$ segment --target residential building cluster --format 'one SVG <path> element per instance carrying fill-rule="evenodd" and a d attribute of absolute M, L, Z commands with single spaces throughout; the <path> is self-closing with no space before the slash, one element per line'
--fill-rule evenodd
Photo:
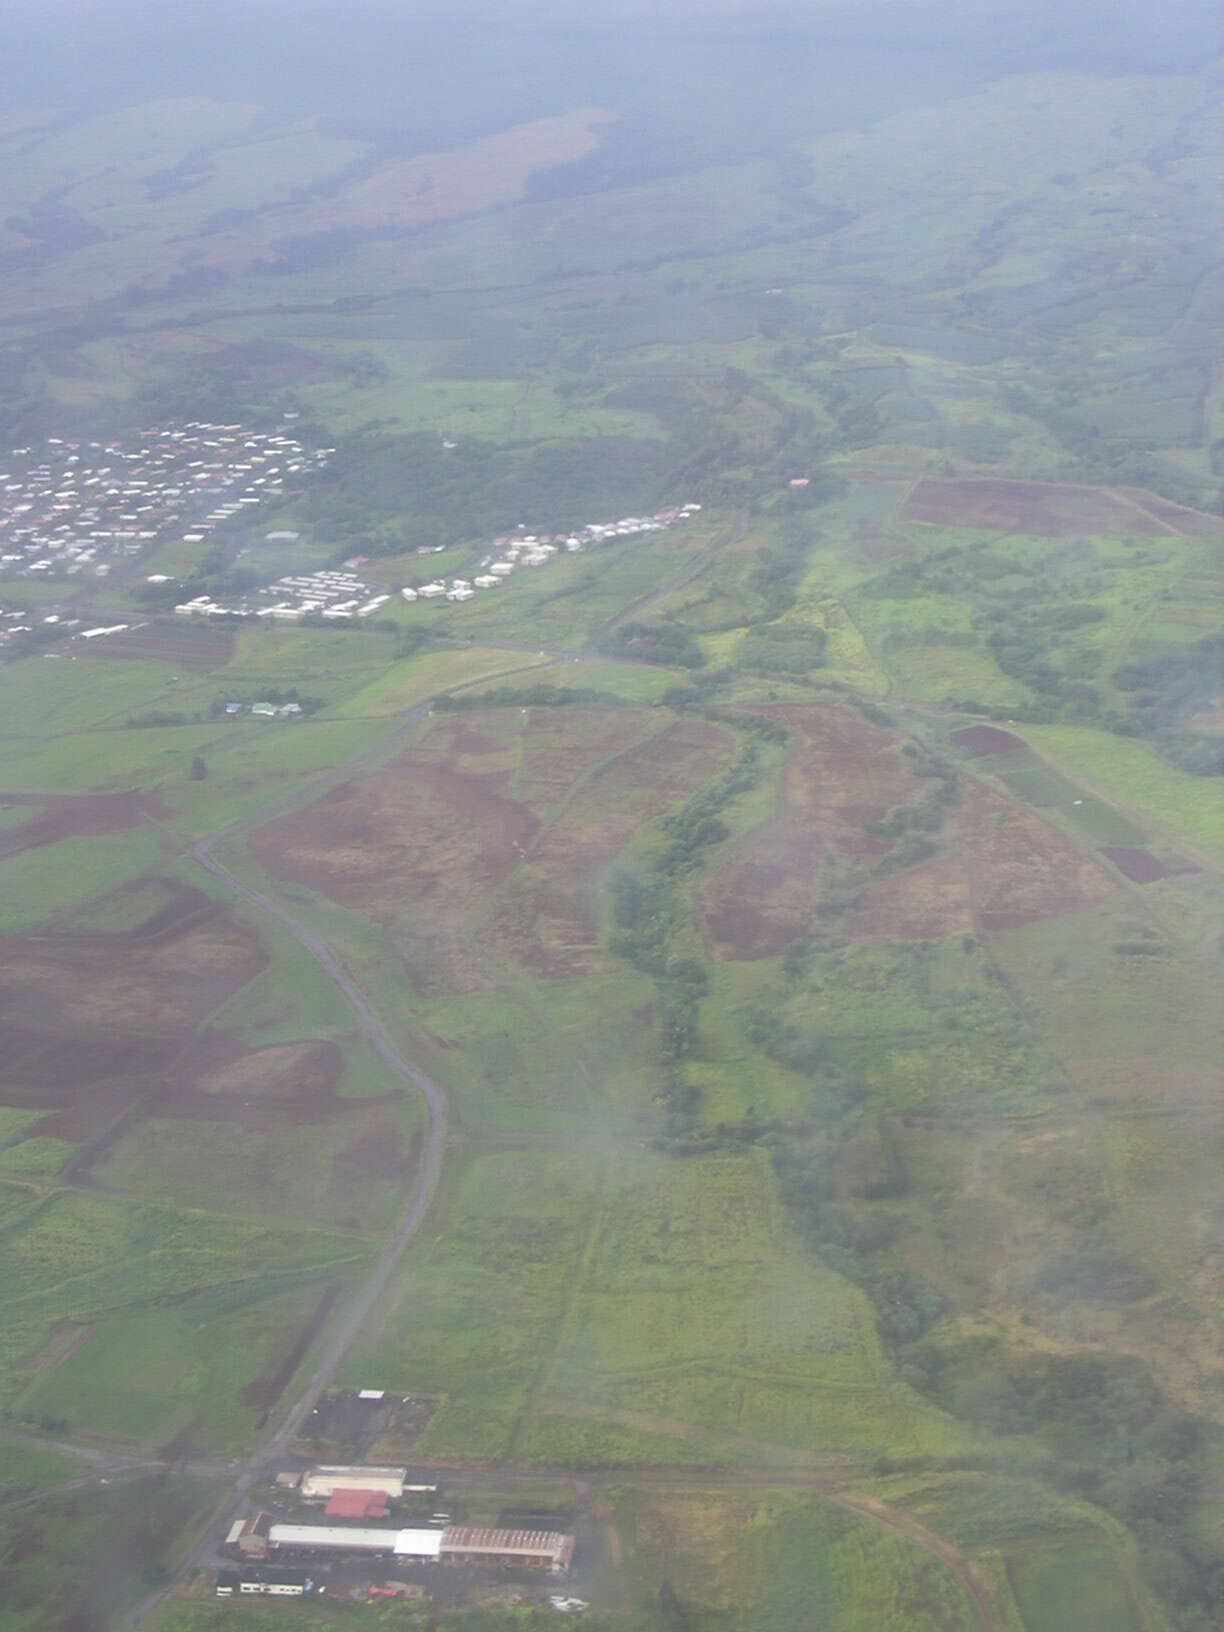
<path fill-rule="evenodd" d="M 308 449 L 291 433 L 253 431 L 241 425 L 195 421 L 143 431 L 133 440 L 74 441 L 52 436 L 36 446 L 12 448 L 0 462 L 0 542 L 0 575 L 66 578 L 82 574 L 105 577 L 115 563 L 175 538 L 201 543 L 217 528 L 258 512 L 258 507 L 285 497 L 307 474 L 325 467 L 335 448 Z"/>
<path fill-rule="evenodd" d="M 347 570 L 320 570 L 312 573 L 285 576 L 263 589 L 220 603 L 205 593 L 175 606 L 176 615 L 187 617 L 257 618 L 278 622 L 298 622 L 312 614 L 333 623 L 370 617 L 390 600 L 390 594 L 374 594 L 369 585 Z"/>
<path fill-rule="evenodd" d="M 536 535 L 521 528 L 512 534 L 498 536 L 492 542 L 492 551 L 481 560 L 478 571 L 470 578 L 433 579 L 420 584 L 405 586 L 401 591 L 402 598 L 410 602 L 436 600 L 454 603 L 470 600 L 479 591 L 495 588 L 520 567 L 534 568 L 546 565 L 559 554 L 577 552 L 591 546 L 639 533 L 664 530 L 690 517 L 702 508 L 698 503 L 687 503 L 644 517 L 629 516 L 610 523 L 590 523 L 575 532 L 550 535 Z"/>

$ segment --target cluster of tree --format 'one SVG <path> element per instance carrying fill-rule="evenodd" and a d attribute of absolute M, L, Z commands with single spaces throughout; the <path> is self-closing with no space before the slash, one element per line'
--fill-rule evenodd
<path fill-rule="evenodd" d="M 606 639 L 605 648 L 612 654 L 659 665 L 694 669 L 703 667 L 706 660 L 699 643 L 691 632 L 679 624 L 669 621 L 631 621 L 620 626 Z"/>
<path fill-rule="evenodd" d="M 1186 722 L 1224 697 L 1224 635 L 1211 635 L 1189 646 L 1162 652 L 1150 658 L 1124 663 L 1113 675 L 1115 685 L 1130 696 L 1130 721 L 1140 731 L 1154 736 L 1165 755 L 1182 768 L 1204 775 L 1224 775 L 1224 737 L 1217 733 L 1187 729 Z"/>
<path fill-rule="evenodd" d="M 947 809 L 957 802 L 959 794 L 959 778 L 954 768 L 946 762 L 935 758 L 914 743 L 907 743 L 902 751 L 917 775 L 933 780 L 933 785 L 916 804 L 892 808 L 884 818 L 866 823 L 866 830 L 874 835 L 895 838 L 936 832 L 942 825 Z"/>

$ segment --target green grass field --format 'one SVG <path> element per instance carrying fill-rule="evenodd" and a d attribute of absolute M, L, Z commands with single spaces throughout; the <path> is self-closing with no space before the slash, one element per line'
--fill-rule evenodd
<path fill-rule="evenodd" d="M 106 1489 L 93 1488 L 0 1511 L 0 1555 L 4 1560 L 4 1626 L 14 1632 L 36 1632 L 86 1623 L 99 1626 L 110 1624 L 161 1581 L 183 1556 L 186 1546 L 221 1498 L 218 1486 L 174 1475 L 152 1479 L 117 1480 Z"/>

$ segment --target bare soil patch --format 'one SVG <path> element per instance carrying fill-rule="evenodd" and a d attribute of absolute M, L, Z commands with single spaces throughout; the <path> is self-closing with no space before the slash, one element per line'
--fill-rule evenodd
<path fill-rule="evenodd" d="M 39 814 L 17 826 L 0 831 L 0 858 L 74 837 L 111 834 L 131 830 L 146 818 L 163 819 L 172 815 L 156 792 L 127 791 L 116 793 L 79 796 L 61 795 L 31 795 L 0 793 L 0 804 L 39 806 Z"/>
<path fill-rule="evenodd" d="M 500 952 L 542 976 L 561 979 L 595 972 L 606 966 L 599 950 L 597 888 L 602 875 L 641 824 L 675 808 L 728 767 L 735 756 L 735 741 L 730 732 L 702 721 L 680 720 L 629 746 L 594 770 L 575 792 L 557 821 L 541 831 L 498 899 L 492 925 Z"/>
<path fill-rule="evenodd" d="M 224 1034 L 214 1031 L 207 1034 L 182 1062 L 180 1097 L 202 1095 L 214 1101 L 219 1112 L 224 1101 L 292 1102 L 297 1109 L 331 1103 L 343 1072 L 343 1056 L 335 1043 L 313 1040 L 272 1045 L 249 1051 Z"/>
<path fill-rule="evenodd" d="M 1147 850 L 1133 847 L 1109 845 L 1098 847 L 1100 853 L 1110 861 L 1132 882 L 1148 883 L 1179 874 L 1199 870 L 1190 863 L 1171 866 Z"/>
<path fill-rule="evenodd" d="M 976 725 L 953 732 L 950 741 L 967 751 L 974 757 L 1008 754 L 1023 749 L 1026 744 L 1013 734 L 993 726 Z"/>
<path fill-rule="evenodd" d="M 951 813 L 944 837 L 952 855 L 962 858 L 971 891 L 978 930 L 993 934 L 1028 922 L 1077 910 L 1112 895 L 1117 887 L 1101 865 L 1085 855 L 1040 815 L 975 783 L 966 784 L 962 806 Z"/>
<path fill-rule="evenodd" d="M 675 807 L 730 764 L 735 741 L 728 731 L 701 721 L 680 720 L 664 727 L 657 712 L 576 707 L 536 712 L 521 730 L 518 710 L 492 710 L 476 719 L 440 718 L 421 741 L 382 772 L 333 789 L 315 804 L 260 828 L 249 840 L 254 855 L 275 876 L 311 887 L 387 925 L 389 934 L 418 984 L 461 991 L 479 990 L 492 982 L 483 954 L 507 957 L 545 976 L 572 976 L 599 966 L 595 890 L 601 872 L 643 821 Z"/>
<path fill-rule="evenodd" d="M 274 821 L 250 835 L 250 848 L 262 865 L 279 878 L 306 885 L 378 921 L 392 924 L 405 913 L 414 915 L 412 939 L 397 938 L 416 977 L 474 991 L 489 982 L 464 937 L 464 920 L 473 903 L 511 874 L 539 827 L 536 816 L 508 795 L 510 771 L 468 772 L 430 762 L 414 749 L 383 772 L 340 786 L 314 805 Z"/>
<path fill-rule="evenodd" d="M 263 968 L 268 959 L 253 934 L 235 921 L 227 909 L 185 885 L 173 889 L 168 905 L 138 929 L 107 933 L 46 932 L 0 937 L 0 1095 L 6 1103 L 46 1108 L 57 1113 L 37 1130 L 79 1142 L 95 1138 L 125 1107 L 160 1086 L 205 1017 Z"/>
<path fill-rule="evenodd" d="M 77 642 L 79 656 L 93 658 L 164 661 L 185 672 L 209 672 L 225 665 L 233 655 L 234 639 L 232 631 L 204 625 L 182 627 L 163 624 L 148 624 L 139 628 L 87 642 Z"/>
<path fill-rule="evenodd" d="M 616 116 L 597 108 L 585 107 L 532 121 L 492 135 L 463 148 L 387 161 L 349 189 L 257 212 L 235 227 L 212 232 L 191 241 L 191 253 L 196 263 L 240 270 L 325 233 L 403 231 L 505 205 L 525 196 L 533 173 L 579 160 L 598 147 L 598 127 Z"/>
<path fill-rule="evenodd" d="M 699 897 L 706 935 L 715 957 L 736 960 L 774 956 L 808 930 L 831 873 L 850 858 L 883 856 L 895 841 L 866 832 L 864 824 L 882 819 L 894 807 L 918 803 L 927 785 L 908 769 L 896 751 L 904 739 L 900 733 L 867 722 L 850 710 L 833 705 L 766 710 L 788 727 L 793 735 L 781 788 L 781 813 L 739 843 L 710 875 Z"/>
<path fill-rule="evenodd" d="M 34 1373 L 59 1369 L 97 1330 L 97 1323 L 84 1325 L 66 1320 L 53 1327 L 46 1342 L 38 1352 L 19 1363 L 18 1370 Z"/>
<path fill-rule="evenodd" d="M 951 527 L 973 527 L 1039 536 L 1060 537 L 1078 533 L 1117 535 L 1155 532 L 1170 534 L 1178 530 L 1148 505 L 1142 510 L 1128 498 L 1105 489 L 1067 484 L 1047 484 L 991 478 L 971 479 L 923 478 L 914 485 L 900 509 L 903 519 Z"/>
<path fill-rule="evenodd" d="M 996 934 L 1028 922 L 1076 911 L 1114 893 L 1117 886 L 1106 870 L 1031 809 L 1005 799 L 975 782 L 964 783 L 962 803 L 951 811 L 939 836 L 942 854 L 865 890 L 850 924 L 850 932 L 866 939 L 901 938 L 927 939 L 962 933 Z"/>
<path fill-rule="evenodd" d="M 846 926 L 851 937 L 863 940 L 905 939 L 910 940 L 930 940 L 949 935 L 972 933 L 974 928 L 971 884 L 961 857 L 950 854 L 899 874 L 866 890 Z"/>

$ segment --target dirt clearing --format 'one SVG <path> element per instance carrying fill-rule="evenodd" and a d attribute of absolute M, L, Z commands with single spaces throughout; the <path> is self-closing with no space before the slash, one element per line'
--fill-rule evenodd
<path fill-rule="evenodd" d="M 508 959 L 541 975 L 572 976 L 599 965 L 595 890 L 599 875 L 641 823 L 674 807 L 732 763 L 736 749 L 733 733 L 701 721 L 675 720 L 655 710 L 564 708 L 531 711 L 498 710 L 435 721 L 420 742 L 380 773 L 341 786 L 313 805 L 258 829 L 248 841 L 260 863 L 278 878 L 306 885 L 383 923 L 418 985 L 462 991 L 480 990 L 495 980 L 485 958 Z"/>
<path fill-rule="evenodd" d="M 1173 865 L 1165 862 L 1147 850 L 1133 847 L 1108 845 L 1099 847 L 1099 853 L 1107 858 L 1130 881 L 1140 883 L 1148 883 L 1172 876 L 1198 871 L 1190 862 Z"/>
<path fill-rule="evenodd" d="M 25 795 L 0 793 L 0 804 L 37 806 L 40 813 L 17 826 L 0 831 L 0 859 L 74 837 L 113 834 L 130 830 L 145 820 L 163 820 L 172 815 L 156 792 L 127 791 L 118 793 L 78 796 Z"/>
<path fill-rule="evenodd" d="M 916 483 L 900 509 L 903 519 L 948 527 L 967 528 L 1059 538 L 1076 534 L 1123 535 L 1171 535 L 1179 530 L 1165 518 L 1162 511 L 1106 489 L 1066 484 L 1048 484 L 996 479 L 943 479 L 926 477 Z"/>
<path fill-rule="evenodd" d="M 869 723 L 847 708 L 821 705 L 768 711 L 792 732 L 782 783 L 780 814 L 734 847 L 708 878 L 699 899 L 707 939 L 716 957 L 735 960 L 774 956 L 809 929 L 815 909 L 846 861 L 884 856 L 896 841 L 867 832 L 865 824 L 881 820 L 894 807 L 917 804 L 927 785 L 909 770 L 897 751 L 904 740 L 901 733 Z"/>
<path fill-rule="evenodd" d="M 957 730 L 951 734 L 951 741 L 968 752 L 974 757 L 1008 754 L 1025 748 L 1023 741 L 1011 733 L 992 726 L 977 725 Z"/>

